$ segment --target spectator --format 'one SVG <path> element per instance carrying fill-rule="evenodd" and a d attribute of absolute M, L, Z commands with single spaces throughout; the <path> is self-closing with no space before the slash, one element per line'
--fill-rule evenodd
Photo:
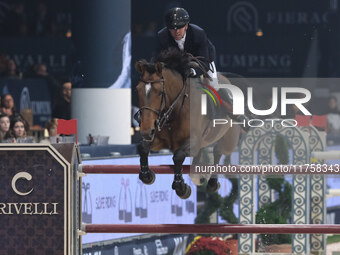
<path fill-rule="evenodd" d="M 16 115 L 12 120 L 10 130 L 12 138 L 12 143 L 33 143 L 34 141 L 33 137 L 27 136 L 27 134 L 30 128 L 26 120 L 20 115 Z"/>
<path fill-rule="evenodd" d="M 47 67 L 46 64 L 38 64 L 36 67 L 36 75 L 39 77 L 47 77 L 49 75 L 47 71 Z"/>
<path fill-rule="evenodd" d="M 27 24 L 26 23 L 22 23 L 20 26 L 19 31 L 19 36 L 25 37 L 26 36 L 29 34 L 29 28 Z"/>
<path fill-rule="evenodd" d="M 57 101 L 59 96 L 58 94 L 60 91 L 60 85 L 53 76 L 49 74 L 46 64 L 41 63 L 43 64 L 35 64 L 29 72 L 24 76 L 27 78 L 41 78 L 46 80 L 50 92 L 52 109 L 53 109 Z"/>
<path fill-rule="evenodd" d="M 145 31 L 144 31 L 143 35 L 149 37 L 155 37 L 157 33 L 157 26 L 156 22 L 149 22 L 147 26 Z"/>
<path fill-rule="evenodd" d="M 13 59 L 9 59 L 11 60 L 8 60 L 7 65 L 7 70 L 5 74 L 6 77 L 13 78 L 17 78 L 21 79 L 22 78 L 22 74 L 17 70 L 15 61 Z"/>
<path fill-rule="evenodd" d="M 50 31 L 49 30 L 51 26 L 51 23 L 53 19 L 51 18 L 52 16 L 48 11 L 47 7 L 45 2 L 39 2 L 36 9 L 36 15 L 35 13 L 34 18 L 32 21 L 32 30 L 34 35 L 43 36 L 47 35 Z"/>
<path fill-rule="evenodd" d="M 8 115 L 4 114 L 0 114 L 0 142 L 2 142 L 6 140 L 11 138 L 10 131 L 10 120 Z"/>
<path fill-rule="evenodd" d="M 330 96 L 328 102 L 328 107 L 326 113 L 327 114 L 340 114 L 340 112 L 337 105 L 337 98 L 334 96 Z"/>
<path fill-rule="evenodd" d="M 52 113 L 52 117 L 55 118 L 63 119 L 67 120 L 71 119 L 71 100 L 72 86 L 71 82 L 67 81 L 63 83 L 62 90 L 62 94 L 61 96 L 56 103 L 55 107 L 53 109 Z"/>
<path fill-rule="evenodd" d="M 1 96 L 1 105 L 0 112 L 4 114 L 7 114 L 11 119 L 19 112 L 17 112 L 15 107 L 13 98 L 11 94 L 5 94 Z"/>
<path fill-rule="evenodd" d="M 328 131 L 327 129 L 328 134 L 339 134 L 340 132 L 340 112 L 337 106 L 337 99 L 335 96 L 331 96 L 328 101 L 328 108 L 326 112 L 327 116 L 327 123 Z"/>
<path fill-rule="evenodd" d="M 32 139 L 27 137 L 27 133 L 29 130 L 29 126 L 27 122 L 20 116 L 16 116 L 12 119 L 11 123 L 10 128 L 13 138 L 14 138 L 12 142 L 16 143 L 29 142 L 33 142 L 33 140 Z"/>
<path fill-rule="evenodd" d="M 6 75 L 5 74 L 5 73 L 7 69 L 7 58 L 5 54 L 1 53 L 0 54 L 0 76 Z"/>
<path fill-rule="evenodd" d="M 28 72 L 29 73 L 25 74 L 25 78 L 45 78 L 49 76 L 49 73 L 47 72 L 47 68 L 46 64 L 42 64 L 44 63 L 40 64 L 34 64 Z"/>
<path fill-rule="evenodd" d="M 21 30 L 21 26 L 27 24 L 27 16 L 25 12 L 25 6 L 23 2 L 18 2 L 13 4 L 12 3 L 11 9 L 4 23 L 6 24 L 4 25 L 5 31 L 5 35 L 12 36 L 17 36 Z"/>
<path fill-rule="evenodd" d="M 286 116 L 280 116 L 283 118 L 291 119 L 295 119 L 296 117 L 296 115 L 304 115 L 304 113 L 295 105 L 297 104 L 288 104 L 286 107 Z M 305 98 L 305 95 L 300 93 L 292 93 L 289 97 L 289 99 L 301 99 Z M 305 102 L 307 103 L 303 103 L 302 106 L 307 109 L 307 110 L 311 112 L 309 108 L 309 102 Z M 281 110 L 282 112 L 282 109 Z"/>
<path fill-rule="evenodd" d="M 143 33 L 143 25 L 141 24 L 135 24 L 132 29 L 132 34 L 135 36 L 141 36 Z"/>
<path fill-rule="evenodd" d="M 57 127 L 58 123 L 56 118 L 53 119 L 48 121 L 47 121 L 45 126 L 48 132 L 48 136 L 49 135 L 48 139 L 44 139 L 39 143 L 52 143 L 54 139 L 54 138 L 59 137 L 59 134 L 57 134 Z"/>

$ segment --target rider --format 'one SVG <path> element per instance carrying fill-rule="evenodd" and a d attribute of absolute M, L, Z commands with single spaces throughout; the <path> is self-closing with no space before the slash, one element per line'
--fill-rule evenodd
<path fill-rule="evenodd" d="M 203 57 L 202 60 L 205 63 L 206 69 L 212 69 L 209 74 L 211 78 L 217 78 L 215 66 L 214 62 L 215 56 L 215 47 L 207 37 L 206 33 L 202 28 L 198 26 L 193 24 L 189 24 L 190 18 L 188 13 L 185 9 L 176 7 L 169 10 L 168 11 L 165 16 L 165 21 L 166 27 L 162 29 L 158 32 L 158 37 L 159 45 L 162 50 L 166 49 L 170 47 L 177 47 L 178 49 L 189 53 L 196 57 L 199 56 Z M 201 69 L 197 68 L 191 70 L 191 77 L 199 76 L 203 73 Z"/>
<path fill-rule="evenodd" d="M 208 38 L 204 30 L 200 27 L 194 24 L 189 23 L 190 19 L 188 12 L 183 8 L 176 7 L 168 10 L 165 16 L 165 21 L 166 27 L 160 30 L 157 35 L 159 43 L 160 51 L 172 47 L 176 47 L 181 50 L 191 54 L 196 57 L 200 56 L 207 69 L 209 69 L 208 73 L 211 78 L 217 80 L 217 74 L 214 62 L 215 56 L 216 54 L 214 46 Z M 249 129 L 247 124 L 248 118 L 244 115 L 240 115 L 236 116 L 231 113 L 232 98 L 229 93 L 225 93 L 221 90 L 220 94 L 229 107 L 228 114 L 231 118 L 240 122 L 245 121 L 246 124 L 244 128 L 245 130 Z M 192 77 L 198 77 L 204 72 L 199 68 L 191 68 L 190 75 Z"/>

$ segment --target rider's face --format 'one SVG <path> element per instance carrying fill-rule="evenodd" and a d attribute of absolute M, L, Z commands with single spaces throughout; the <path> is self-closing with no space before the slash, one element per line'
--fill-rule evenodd
<path fill-rule="evenodd" d="M 179 40 L 183 38 L 188 27 L 188 24 L 185 25 L 185 26 L 179 29 L 169 29 L 171 35 L 175 40 Z"/>

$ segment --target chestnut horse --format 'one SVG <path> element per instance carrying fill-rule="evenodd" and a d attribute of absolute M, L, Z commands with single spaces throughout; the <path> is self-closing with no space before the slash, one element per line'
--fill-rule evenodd
<path fill-rule="evenodd" d="M 186 78 L 190 65 L 189 57 L 183 52 L 171 50 L 162 51 L 159 58 L 162 62 L 151 63 L 144 60 L 138 61 L 135 66 L 140 75 L 140 80 L 136 88 L 138 93 L 140 108 L 139 112 L 140 130 L 143 139 L 138 148 L 140 156 L 140 170 L 139 177 L 144 184 L 152 184 L 155 180 L 155 175 L 148 167 L 148 155 L 150 150 L 154 151 L 158 151 L 162 149 L 169 149 L 173 152 L 174 170 L 174 179 L 172 186 L 178 196 L 184 199 L 188 198 L 192 192 L 190 186 L 185 183 L 182 177 L 182 164 L 187 156 L 194 156 L 194 164 L 197 160 L 201 149 L 215 143 L 214 150 L 214 164 L 218 164 L 222 153 L 229 156 L 238 143 L 240 132 L 240 126 L 220 125 L 212 128 L 212 120 L 199 112 L 195 115 L 194 125 L 190 126 L 190 107 L 193 109 L 201 109 L 201 104 L 200 100 L 192 100 L 190 103 L 190 92 L 202 93 L 202 89 L 193 89 L 200 86 L 199 79 Z M 207 190 L 211 192 L 217 191 L 220 186 L 215 175 L 208 180 Z M 225 83 L 229 81 L 219 74 L 219 80 L 223 79 Z M 224 119 L 229 119 L 226 113 Z"/>

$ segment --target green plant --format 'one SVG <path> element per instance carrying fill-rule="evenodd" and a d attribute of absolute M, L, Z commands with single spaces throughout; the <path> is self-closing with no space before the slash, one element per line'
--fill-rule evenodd
<path fill-rule="evenodd" d="M 337 243 L 340 242 L 340 235 L 331 235 L 333 236 L 328 236 L 327 239 L 327 244 Z"/>
<path fill-rule="evenodd" d="M 278 199 L 259 208 L 256 214 L 256 224 L 287 224 L 291 216 L 292 206 L 292 187 L 289 182 L 285 181 L 284 176 L 280 176 L 270 177 L 270 176 L 265 179 L 270 189 L 272 189 L 276 191 L 278 195 Z M 277 136 L 275 144 L 275 153 L 278 160 L 278 164 L 287 164 L 289 161 L 288 149 L 288 145 L 285 139 L 281 136 Z M 281 235 L 273 234 L 268 235 L 266 234 L 262 234 L 261 237 L 262 242 L 267 245 L 274 244 L 291 243 L 291 234 L 279 234 Z"/>
<path fill-rule="evenodd" d="M 236 224 L 238 223 L 238 219 L 235 215 L 233 211 L 233 206 L 238 197 L 238 178 L 236 177 L 230 177 L 228 178 L 232 185 L 232 189 L 229 195 L 224 197 L 220 208 L 220 216 L 229 223 L 232 224 Z M 224 161 L 224 165 L 226 165 L 230 164 L 230 155 L 226 156 Z"/>
<path fill-rule="evenodd" d="M 206 184 L 202 186 L 198 187 L 199 192 L 202 192 L 206 197 L 206 202 L 203 208 L 199 212 L 195 220 L 195 224 L 200 224 L 209 223 L 209 219 L 211 215 L 219 209 L 220 209 L 220 216 L 229 223 L 233 224 L 237 224 L 238 220 L 233 211 L 233 206 L 238 197 L 238 179 L 235 177 L 231 177 L 227 178 L 232 182 L 232 189 L 229 195 L 223 198 L 217 193 L 209 194 L 211 193 L 206 193 Z M 230 164 L 230 156 L 227 156 L 224 163 L 225 165 Z M 208 161 L 208 155 L 204 154 L 202 156 L 207 158 L 204 160 Z"/>
<path fill-rule="evenodd" d="M 214 193 L 206 193 L 206 200 L 205 204 L 203 208 L 198 214 L 195 220 L 195 224 L 205 224 L 209 223 L 210 219 L 210 216 L 220 207 L 222 200 L 221 196 L 216 192 Z M 206 192 L 206 184 L 199 187 L 199 190 Z"/>
<path fill-rule="evenodd" d="M 266 178 L 269 188 L 276 191 L 278 195 L 278 199 L 259 208 L 256 214 L 256 224 L 285 224 L 291 219 L 292 203 L 292 187 L 289 182 L 285 181 L 284 176 L 272 176 L 267 178 Z M 238 197 L 238 179 L 234 177 L 232 178 L 228 178 L 232 184 L 232 189 L 229 195 L 223 198 L 217 193 L 212 194 L 206 193 L 206 202 L 202 210 L 198 214 L 195 221 L 196 224 L 209 223 L 209 218 L 216 210 L 220 209 L 220 216 L 229 223 L 233 224 L 237 224 L 238 220 L 233 211 L 233 205 Z M 281 136 L 277 136 L 275 144 L 275 154 L 278 160 L 278 164 L 288 164 L 289 162 L 288 145 L 285 139 Z M 284 234 L 276 235 L 278 234 L 263 235 L 261 237 L 262 242 L 267 245 L 274 244 L 291 243 L 291 234 Z M 204 185 L 199 188 L 202 192 L 206 192 L 206 187 Z M 229 164 L 231 159 L 227 156 L 224 164 Z"/>

